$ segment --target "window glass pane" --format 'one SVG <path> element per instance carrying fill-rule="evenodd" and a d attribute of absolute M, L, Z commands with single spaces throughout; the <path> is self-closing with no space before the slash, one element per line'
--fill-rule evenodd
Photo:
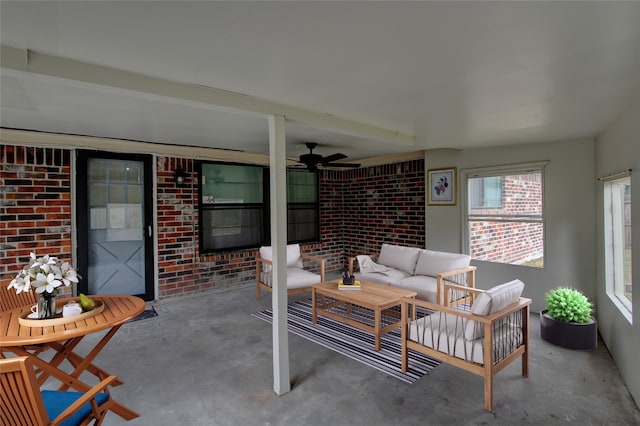
<path fill-rule="evenodd" d="M 467 179 L 467 226 L 468 250 L 473 259 L 501 263 L 538 267 L 544 267 L 544 229 L 543 206 L 543 187 L 542 170 L 523 173 L 476 175 Z"/>
<path fill-rule="evenodd" d="M 544 264 L 544 251 L 543 228 L 542 223 L 538 223 L 511 221 L 476 221 L 472 220 L 469 222 L 471 239 L 471 255 L 473 259 L 485 261 L 536 267 L 542 268 Z"/>
<path fill-rule="evenodd" d="M 489 177 L 487 178 L 483 178 L 485 199 L 484 200 L 484 206 L 487 208 L 501 208 L 502 204 L 502 177 Z"/>
<path fill-rule="evenodd" d="M 469 202 L 468 204 L 470 209 L 481 209 L 484 205 L 484 193 L 483 178 L 470 178 L 468 181 L 468 194 Z"/>
<path fill-rule="evenodd" d="M 127 163 L 125 167 L 126 178 L 126 182 L 131 185 L 142 185 L 142 165 L 139 164 Z"/>
<path fill-rule="evenodd" d="M 89 202 L 90 206 L 105 206 L 107 203 L 107 191 L 106 193 L 107 186 L 100 184 L 90 184 L 89 195 Z"/>
<path fill-rule="evenodd" d="M 288 211 L 288 238 L 289 242 L 295 242 L 317 240 L 319 235 L 319 225 L 318 210 L 315 205 L 308 206 L 300 205 L 290 205 Z"/>
<path fill-rule="evenodd" d="M 127 186 L 127 202 L 129 203 L 140 204 L 142 203 L 142 186 L 140 185 L 131 185 Z"/>
<path fill-rule="evenodd" d="M 202 252 L 252 247 L 269 244 L 269 180 L 264 178 L 266 169 L 261 166 L 218 163 L 200 163 L 201 198 L 199 208 L 200 229 L 202 236 L 200 243 Z M 287 170 L 287 209 L 288 243 L 315 241 L 319 240 L 319 220 L 318 179 L 317 174 L 306 171 Z"/>
<path fill-rule="evenodd" d="M 126 203 L 125 194 L 125 186 L 117 185 L 110 185 L 109 188 L 109 203 Z"/>
<path fill-rule="evenodd" d="M 502 177 L 475 177 L 469 179 L 469 206 L 473 209 L 483 209 L 500 208 L 502 204 Z"/>
<path fill-rule="evenodd" d="M 123 164 L 125 162 L 109 162 L 108 167 L 108 178 L 111 183 L 122 183 L 126 181 L 126 170 Z"/>
<path fill-rule="evenodd" d="M 289 203 L 293 203 L 308 202 L 315 203 L 317 199 L 317 178 L 315 173 L 300 171 L 287 170 L 287 199 Z"/>
<path fill-rule="evenodd" d="M 263 239 L 263 221 L 264 211 L 260 206 L 259 208 L 231 208 L 208 210 L 202 212 L 203 217 L 202 224 L 203 222 L 202 236 L 204 249 L 215 250 L 229 248 L 259 246 Z"/>
<path fill-rule="evenodd" d="M 263 168 L 258 166 L 231 165 L 229 164 L 202 164 L 202 195 L 204 204 L 226 204 L 230 203 L 234 204 L 263 203 Z"/>
<path fill-rule="evenodd" d="M 287 192 L 288 210 L 287 214 L 288 230 L 288 243 L 292 243 L 319 240 L 319 229 L 318 184 L 317 174 L 312 172 L 293 170 L 287 170 Z"/>
<path fill-rule="evenodd" d="M 631 259 L 632 255 L 631 234 L 631 185 L 630 176 L 605 183 L 605 236 L 607 293 L 612 296 L 630 313 L 632 312 L 632 272 Z"/>

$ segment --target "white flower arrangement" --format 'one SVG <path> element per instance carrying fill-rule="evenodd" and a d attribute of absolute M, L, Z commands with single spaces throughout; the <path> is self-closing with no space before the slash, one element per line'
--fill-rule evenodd
<path fill-rule="evenodd" d="M 78 283 L 79 276 L 74 268 L 70 266 L 67 262 L 61 261 L 56 257 L 47 255 L 37 258 L 35 253 L 31 252 L 29 264 L 9 283 L 8 289 L 15 288 L 17 294 L 30 291 L 33 287 L 38 294 L 46 293 L 55 294 L 59 294 L 59 287 L 63 285 L 67 287 L 74 283 Z"/>

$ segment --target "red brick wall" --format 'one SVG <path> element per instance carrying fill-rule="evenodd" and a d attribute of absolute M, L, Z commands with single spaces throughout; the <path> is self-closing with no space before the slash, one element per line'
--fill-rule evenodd
<path fill-rule="evenodd" d="M 253 282 L 255 270 L 255 250 L 234 251 L 199 256 L 198 214 L 198 184 L 193 161 L 188 159 L 157 157 L 157 199 L 158 276 L 159 298 L 163 298 L 215 288 L 226 287 Z M 174 181 L 174 170 L 178 167 L 182 167 L 188 175 L 183 186 L 179 188 Z"/>
<path fill-rule="evenodd" d="M 344 184 L 342 189 L 344 196 L 342 234 L 345 256 L 353 256 L 359 254 L 374 254 L 379 252 L 382 243 L 394 244 L 425 248 L 425 172 L 423 159 L 405 162 L 350 170 L 343 173 L 342 177 Z"/>
<path fill-rule="evenodd" d="M 346 265 L 346 256 L 378 251 L 382 242 L 424 247 L 424 161 L 417 161 L 345 171 L 323 170 L 320 175 L 321 242 L 302 246 L 303 252 L 323 256 L 327 262 L 327 271 L 340 271 Z M 0 278 L 12 278 L 24 266 L 31 251 L 71 260 L 71 236 L 70 161 L 72 150 L 39 148 L 1 145 L 0 186 L 3 190 L 2 222 Z M 157 156 L 157 221 L 158 299 L 215 288 L 254 283 L 256 249 L 200 255 L 198 241 L 197 178 L 192 160 Z M 174 181 L 174 171 L 180 165 L 188 174 L 185 184 L 179 188 Z"/>
<path fill-rule="evenodd" d="M 71 237 L 70 150 L 16 146 L 1 144 L 0 149 L 0 187 L 2 191 L 2 201 L 0 207 L 0 245 L 2 256 L 0 267 L 0 278 L 13 278 L 28 262 L 30 252 L 35 252 L 39 255 L 48 254 L 70 262 L 72 256 Z"/>

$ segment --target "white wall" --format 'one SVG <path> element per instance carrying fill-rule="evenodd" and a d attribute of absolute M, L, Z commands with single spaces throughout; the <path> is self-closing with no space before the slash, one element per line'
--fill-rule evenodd
<path fill-rule="evenodd" d="M 596 185 L 597 238 L 597 293 L 599 330 L 602 337 L 637 404 L 640 405 L 640 368 L 638 368 L 638 357 L 640 353 L 640 152 L 640 103 L 638 103 L 617 120 L 595 143 L 596 160 L 595 169 L 598 177 L 615 173 L 628 169 L 634 169 L 631 176 L 632 222 L 632 245 L 633 325 L 624 318 L 605 292 L 606 287 L 604 275 L 603 206 L 602 184 Z"/>
<path fill-rule="evenodd" d="M 457 167 L 458 171 L 475 168 L 542 161 L 548 161 L 545 170 L 545 268 L 537 268 L 476 261 L 471 263 L 477 266 L 477 287 L 486 288 L 518 278 L 525 283 L 524 296 L 533 299 L 532 311 L 536 312 L 544 308 L 544 296 L 547 291 L 558 286 L 571 286 L 584 292 L 592 301 L 596 301 L 595 280 L 595 199 L 594 142 L 591 138 L 571 141 L 459 150 L 435 150 L 426 152 L 426 169 Z M 462 252 L 460 191 L 458 187 L 458 205 L 453 207 L 441 206 L 427 206 L 426 221 L 426 244 L 429 249 Z"/>

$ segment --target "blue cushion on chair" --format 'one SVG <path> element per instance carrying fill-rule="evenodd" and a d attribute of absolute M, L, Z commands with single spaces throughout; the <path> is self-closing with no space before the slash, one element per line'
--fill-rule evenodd
<path fill-rule="evenodd" d="M 44 390 L 41 392 L 50 421 L 54 419 L 68 407 L 81 397 L 84 393 L 76 392 L 69 392 Z M 89 402 L 60 425 L 62 426 L 75 426 L 81 423 L 84 419 L 90 415 L 92 411 L 90 403 Z M 109 396 L 106 392 L 101 392 L 97 394 L 96 399 L 99 406 L 108 400 Z"/>

